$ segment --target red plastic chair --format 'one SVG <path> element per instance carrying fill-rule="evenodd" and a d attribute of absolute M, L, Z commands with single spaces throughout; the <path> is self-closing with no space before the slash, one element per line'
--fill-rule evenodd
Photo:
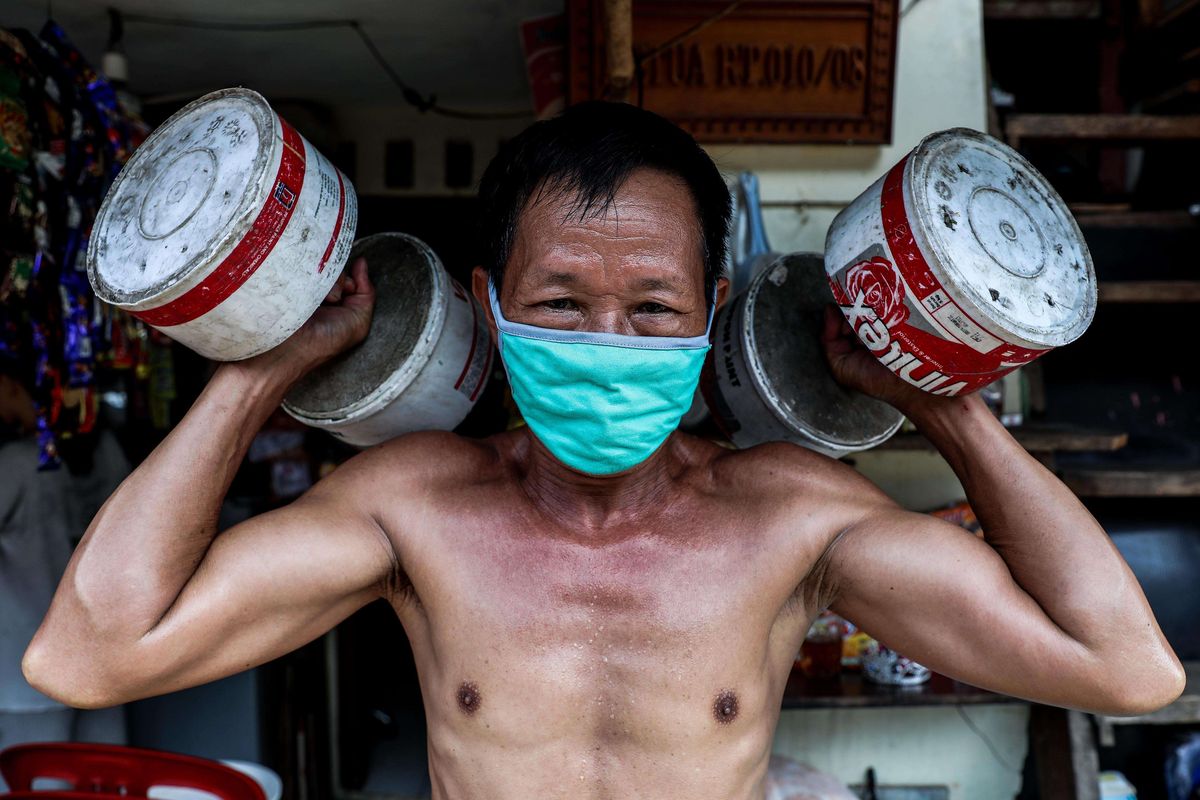
<path fill-rule="evenodd" d="M 105 744 L 56 742 L 14 745 L 0 752 L 0 774 L 17 796 L 48 800 L 52 798 L 85 798 L 89 800 L 102 800 L 106 797 L 120 796 L 124 800 L 146 797 L 150 788 L 156 786 L 174 786 L 192 788 L 209 792 L 224 800 L 266 800 L 263 791 L 251 777 L 215 761 L 175 753 Z M 51 778 L 71 782 L 75 788 L 69 791 L 31 792 L 36 778 Z M 0 795 L 3 800 L 11 800 L 14 795 Z"/>

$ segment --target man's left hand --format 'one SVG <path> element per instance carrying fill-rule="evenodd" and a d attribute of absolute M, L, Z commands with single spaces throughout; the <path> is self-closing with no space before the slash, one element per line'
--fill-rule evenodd
<path fill-rule="evenodd" d="M 844 387 L 884 401 L 906 414 L 926 407 L 946 404 L 951 398 L 938 397 L 909 385 L 880 363 L 859 340 L 843 314 L 832 304 L 825 307 L 821 337 L 821 344 L 835 380 Z"/>

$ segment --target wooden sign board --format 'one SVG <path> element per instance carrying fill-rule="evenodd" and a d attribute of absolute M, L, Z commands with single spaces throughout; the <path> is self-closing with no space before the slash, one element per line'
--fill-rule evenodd
<path fill-rule="evenodd" d="M 728 0 L 633 0 L 633 51 L 640 64 L 631 100 L 674 121 L 702 142 L 835 142 L 885 144 L 891 141 L 898 0 L 748 0 L 671 47 L 661 46 L 729 7 Z M 603 0 L 569 0 L 568 102 L 605 97 L 606 77 Z"/>

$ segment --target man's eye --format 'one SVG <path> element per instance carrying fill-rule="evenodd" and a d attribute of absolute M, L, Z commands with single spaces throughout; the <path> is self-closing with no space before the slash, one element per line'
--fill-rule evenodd
<path fill-rule="evenodd" d="M 551 300 L 543 301 L 541 305 L 552 310 L 559 311 L 571 310 L 575 308 L 574 302 L 567 298 L 557 298 Z"/>
<path fill-rule="evenodd" d="M 638 311 L 640 313 L 659 314 L 671 312 L 671 309 L 659 303 L 649 302 L 639 306 Z"/>

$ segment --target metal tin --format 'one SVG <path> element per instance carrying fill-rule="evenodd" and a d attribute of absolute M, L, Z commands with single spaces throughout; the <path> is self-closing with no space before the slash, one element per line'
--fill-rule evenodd
<path fill-rule="evenodd" d="M 354 236 L 358 202 L 351 182 L 271 108 L 261 94 L 235 87 L 200 97 L 172 116 L 141 145 L 113 183 L 97 216 L 87 254 L 88 276 L 99 298 L 131 313 L 204 356 L 218 360 L 239 360 L 265 351 L 285 340 L 311 316 L 342 270 Z"/>
<path fill-rule="evenodd" d="M 958 128 L 931 134 L 836 217 L 827 235 L 825 261 L 830 283 L 839 305 L 861 340 L 887 367 L 911 384 L 939 396 L 973 392 L 1047 351 L 1081 337 L 1094 316 L 1097 293 L 1093 263 L 1079 228 L 1059 195 L 1027 161 L 1006 145 L 974 130 Z"/>
<path fill-rule="evenodd" d="M 436 429 L 451 430 L 467 416 L 487 384 L 494 351 L 484 312 L 474 298 L 446 273 L 437 255 L 419 239 L 398 232 L 373 235 L 355 242 L 350 258 L 365 257 L 376 292 L 376 304 L 368 336 L 361 344 L 308 374 L 290 391 L 282 406 L 295 419 L 358 446 L 369 446 L 411 431 Z"/>
<path fill-rule="evenodd" d="M 831 374 L 819 339 L 825 306 L 832 302 L 821 254 L 801 253 L 782 256 L 752 282 L 749 289 L 722 310 L 716 322 L 713 370 L 704 383 L 705 397 L 721 430 L 740 448 L 771 441 L 791 441 L 835 458 L 875 446 L 893 435 L 904 420 L 899 412 L 883 402 L 841 387 Z"/>
<path fill-rule="evenodd" d="M 767 238 L 760 201 L 758 176 L 754 172 L 742 171 L 729 186 L 731 198 L 731 216 L 727 238 L 725 269 L 731 295 L 735 297 L 746 289 L 753 279 L 782 255 L 772 250 Z M 680 426 L 686 430 L 699 429 L 711 416 L 699 387 L 688 410 L 681 419 Z"/>

